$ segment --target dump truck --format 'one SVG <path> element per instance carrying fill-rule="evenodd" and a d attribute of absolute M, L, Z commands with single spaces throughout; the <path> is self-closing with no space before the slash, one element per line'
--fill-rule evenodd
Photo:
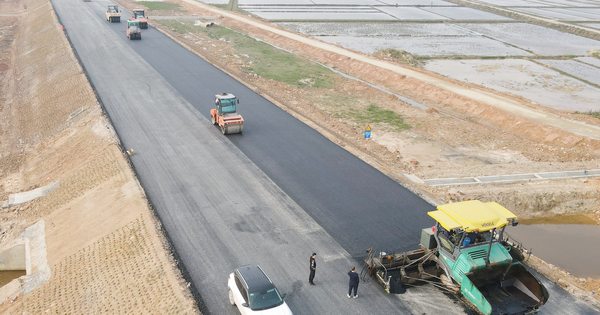
<path fill-rule="evenodd" d="M 547 301 L 549 297 L 548 291 L 536 276 L 530 272 L 522 262 L 531 252 L 524 249 L 521 242 L 506 233 L 505 228 L 510 225 L 514 226 L 518 225 L 517 218 L 512 212 L 495 202 L 483 202 L 475 200 L 439 205 L 436 210 L 427 213 L 436 221 L 434 227 L 422 229 L 419 248 L 408 252 L 390 254 L 369 249 L 361 275 L 375 277 L 388 293 L 403 293 L 408 287 L 422 283 L 430 283 L 439 288 L 460 294 L 483 314 L 529 314 L 537 312 Z"/>
<path fill-rule="evenodd" d="M 127 20 L 127 25 L 126 34 L 129 39 L 129 40 L 140 39 L 141 41 L 141 31 L 139 27 L 139 22 L 137 21 Z"/>
<path fill-rule="evenodd" d="M 106 15 L 106 20 L 112 23 L 115 22 L 120 22 L 120 20 L 121 14 L 119 10 L 118 5 L 109 5 L 107 6 Z"/>
<path fill-rule="evenodd" d="M 148 20 L 146 16 L 145 18 L 145 13 L 143 9 L 134 9 L 132 13 L 132 20 L 137 20 L 141 29 L 147 29 L 148 27 Z"/>
<path fill-rule="evenodd" d="M 223 134 L 242 133 L 244 126 L 244 120 L 242 116 L 236 112 L 236 105 L 239 104 L 239 100 L 232 93 L 222 93 L 215 95 L 215 104 L 216 108 L 211 109 L 210 113 L 211 115 L 211 120 L 214 125 L 219 125 Z"/>

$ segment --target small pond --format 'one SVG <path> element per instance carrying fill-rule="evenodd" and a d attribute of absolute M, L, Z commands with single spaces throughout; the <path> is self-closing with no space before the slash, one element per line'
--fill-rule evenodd
<path fill-rule="evenodd" d="M 600 225 L 586 216 L 580 215 L 578 216 L 562 216 L 529 220 L 520 220 L 518 227 L 508 227 L 507 232 L 521 240 L 526 248 L 532 249 L 534 255 L 549 263 L 560 267 L 577 277 L 588 278 L 600 278 L 600 245 L 598 241 L 600 237 Z"/>

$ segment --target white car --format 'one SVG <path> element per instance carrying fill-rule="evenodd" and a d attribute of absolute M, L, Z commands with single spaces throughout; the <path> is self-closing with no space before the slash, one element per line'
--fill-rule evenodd
<path fill-rule="evenodd" d="M 228 282 L 229 300 L 232 305 L 236 305 L 242 315 L 256 314 L 261 315 L 293 315 L 290 309 L 283 299 L 285 295 L 281 295 L 273 283 L 258 265 L 248 265 L 236 269 L 229 276 Z"/>

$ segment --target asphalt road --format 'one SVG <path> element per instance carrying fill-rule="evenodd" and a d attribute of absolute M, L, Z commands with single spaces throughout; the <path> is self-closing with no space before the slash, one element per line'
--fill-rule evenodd
<path fill-rule="evenodd" d="M 228 305 L 225 286 L 228 273 L 235 267 L 249 263 L 259 263 L 288 296 L 286 300 L 295 314 L 386 314 L 392 310 L 397 313 L 463 313 L 465 308 L 428 286 L 416 288 L 401 296 L 385 295 L 374 281 L 364 282 L 359 289 L 361 299 L 349 301 L 345 298 L 348 268 L 364 255 L 364 250 L 372 246 L 385 250 L 406 250 L 416 248 L 422 228 L 434 223 L 425 213 L 433 207 L 384 175 L 336 145 L 241 84 L 175 43 L 154 29 L 143 30 L 142 41 L 128 41 L 125 35 L 125 11 L 121 23 L 109 23 L 104 20 L 105 1 L 53 0 L 53 4 L 124 146 L 136 149 L 132 161 L 139 179 L 163 224 L 189 276 L 211 314 L 237 314 L 237 310 Z M 241 99 L 239 110 L 246 120 L 244 134 L 225 136 L 207 119 L 214 95 L 220 92 L 232 92 Z M 307 287 L 308 258 L 313 251 L 319 253 L 316 287 Z M 569 302 L 579 314 L 589 312 L 585 305 L 565 294 Z M 550 309 L 546 314 L 564 314 Z"/>
<path fill-rule="evenodd" d="M 432 226 L 434 221 L 425 213 L 435 208 L 397 183 L 277 107 L 262 97 L 155 30 L 143 31 L 143 40 L 128 42 L 129 46 L 175 88 L 202 115 L 210 120 L 210 110 L 214 105 L 214 95 L 220 92 L 231 92 L 241 100 L 238 109 L 246 121 L 243 134 L 226 136 L 230 141 L 297 203 L 353 256 L 362 257 L 367 249 L 373 246 L 389 251 L 404 251 L 416 248 L 422 228 Z M 118 34 L 123 33 L 124 26 L 115 23 L 108 25 Z"/>

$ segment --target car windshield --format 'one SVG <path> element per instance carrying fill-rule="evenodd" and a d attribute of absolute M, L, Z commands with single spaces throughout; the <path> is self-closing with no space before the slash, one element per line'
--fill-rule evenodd
<path fill-rule="evenodd" d="M 272 308 L 283 304 L 283 301 L 279 293 L 276 288 L 272 288 L 265 291 L 250 293 L 249 296 L 250 308 L 253 310 L 262 310 Z"/>
<path fill-rule="evenodd" d="M 230 99 L 221 99 L 220 101 L 221 105 L 221 109 L 223 113 L 235 113 L 236 111 L 236 99 L 234 98 Z"/>
<path fill-rule="evenodd" d="M 136 12 L 135 15 L 136 18 L 143 18 L 144 16 L 144 14 L 139 12 Z"/>

